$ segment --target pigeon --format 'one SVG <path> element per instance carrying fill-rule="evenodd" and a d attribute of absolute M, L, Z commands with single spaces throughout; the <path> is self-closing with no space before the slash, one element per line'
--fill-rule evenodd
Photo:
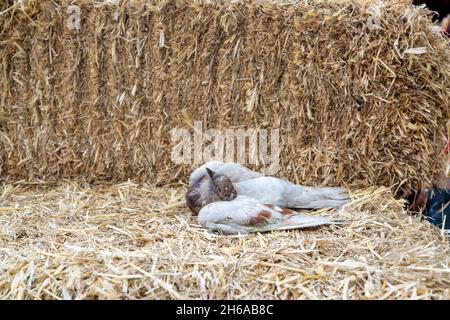
<path fill-rule="evenodd" d="M 254 198 L 239 194 L 236 198 L 230 201 L 218 201 L 210 203 L 201 209 L 197 218 L 198 223 L 206 229 L 212 232 L 218 232 L 226 235 L 241 234 L 279 230 L 298 229 L 314 227 L 333 224 L 342 224 L 343 220 L 334 220 L 328 217 L 310 216 L 299 213 L 290 209 L 269 204 L 265 204 Z"/>
<path fill-rule="evenodd" d="M 206 205 L 215 201 L 229 201 L 235 199 L 237 195 L 237 193 L 230 179 L 226 176 L 215 172 L 205 167 L 207 174 L 203 176 L 190 186 L 186 195 L 186 201 L 188 206 L 193 213 L 196 214 Z"/>
<path fill-rule="evenodd" d="M 293 208 L 318 209 L 325 208 L 340 208 L 351 201 L 348 195 L 344 188 L 336 187 L 318 188 L 299 185 L 290 182 L 279 178 L 265 176 L 260 173 L 251 170 L 240 164 L 234 163 L 224 163 L 217 161 L 208 162 L 198 168 L 191 174 L 190 181 L 190 186 L 198 183 L 207 174 L 206 168 L 213 170 L 219 174 L 226 175 L 231 181 L 238 195 L 242 195 L 254 198 L 261 202 L 282 207 Z"/>

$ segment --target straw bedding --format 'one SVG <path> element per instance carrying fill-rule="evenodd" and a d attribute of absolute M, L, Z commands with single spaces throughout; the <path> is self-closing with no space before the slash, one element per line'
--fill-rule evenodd
<path fill-rule="evenodd" d="M 280 176 L 309 185 L 345 185 L 364 188 L 370 185 L 399 186 L 399 194 L 405 194 L 427 182 L 444 164 L 439 159 L 443 148 L 444 122 L 448 119 L 450 60 L 448 40 L 432 30 L 429 11 L 411 7 L 408 1 L 390 1 L 383 4 L 379 12 L 361 1 L 295 1 L 287 4 L 264 1 L 118 1 L 118 5 L 78 0 L 82 15 L 80 31 L 67 27 L 67 1 L 27 1 L 26 5 L 10 0 L 2 2 L 0 20 L 0 175 L 14 179 L 56 181 L 61 178 L 83 177 L 90 180 L 126 181 L 129 177 L 133 180 L 166 183 L 185 179 L 192 166 L 174 164 L 171 160 L 170 129 L 177 127 L 191 129 L 195 120 L 202 121 L 204 128 L 280 128 Z M 379 19 L 379 28 L 369 28 Z"/>
<path fill-rule="evenodd" d="M 52 186 L 18 183 L 1 185 L 0 190 L 0 298 L 5 299 L 133 299 L 178 298 L 259 299 L 308 299 L 317 298 L 340 299 L 450 299 L 449 236 L 417 217 L 404 214 L 401 201 L 395 200 L 387 189 L 381 187 L 352 193 L 353 202 L 345 209 L 310 213 L 348 219 L 348 224 L 303 231 L 278 232 L 237 236 L 225 236 L 212 234 L 200 228 L 184 204 L 184 187 L 172 187 L 156 188 L 146 184 L 127 183 L 95 186 L 80 182 L 67 182 Z"/>

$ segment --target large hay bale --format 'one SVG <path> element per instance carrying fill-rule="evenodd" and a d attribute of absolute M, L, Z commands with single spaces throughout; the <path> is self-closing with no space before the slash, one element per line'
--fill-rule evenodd
<path fill-rule="evenodd" d="M 280 128 L 281 156 L 281 176 L 310 185 L 348 185 L 354 187 L 372 185 L 398 185 L 404 194 L 426 182 L 442 167 L 440 159 L 445 122 L 448 117 L 450 66 L 448 40 L 432 30 L 429 11 L 411 7 L 407 1 L 383 5 L 380 18 L 372 6 L 350 1 L 336 3 L 307 1 L 290 4 L 244 1 L 240 2 L 175 0 L 94 6 L 91 1 L 77 2 L 81 10 L 81 30 L 68 28 L 67 1 L 29 1 L 24 8 L 19 2 L 7 1 L 0 7 L 4 12 L 0 17 L 0 90 L 0 168 L 2 176 L 18 179 L 53 179 L 83 176 L 90 179 L 149 179 L 154 182 L 184 179 L 192 166 L 175 165 L 171 160 L 170 128 L 179 127 L 191 128 L 194 120 L 200 120 L 207 128 Z M 417 54 L 407 49 L 426 48 L 426 53 Z"/>

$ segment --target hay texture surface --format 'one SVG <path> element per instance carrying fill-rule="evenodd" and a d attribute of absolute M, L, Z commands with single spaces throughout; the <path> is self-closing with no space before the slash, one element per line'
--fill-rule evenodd
<path fill-rule="evenodd" d="M 0 170 L 2 176 L 29 180 L 42 179 L 47 181 L 80 176 L 93 180 L 107 179 L 119 182 L 131 178 L 143 181 L 166 182 L 185 179 L 192 166 L 174 164 L 170 157 L 171 148 L 170 129 L 179 127 L 191 130 L 195 120 L 202 121 L 204 130 L 211 128 L 278 128 L 280 132 L 280 176 L 309 185 L 346 185 L 356 187 L 401 185 L 399 191 L 404 194 L 428 181 L 443 164 L 439 159 L 443 146 L 444 127 L 450 102 L 450 65 L 449 42 L 438 32 L 433 32 L 429 11 L 409 6 L 409 1 L 388 2 L 380 7 L 358 1 L 300 1 L 287 4 L 264 1 L 125 1 L 115 5 L 99 4 L 92 1 L 76 1 L 81 11 L 81 29 L 68 28 L 67 1 L 45 1 L 27 1 L 26 7 L 17 1 L 6 1 L 1 5 L 0 26 Z"/>
<path fill-rule="evenodd" d="M 400 203 L 384 188 L 357 192 L 352 195 L 353 201 L 346 209 L 310 213 L 348 219 L 347 225 L 306 230 L 234 236 L 225 236 L 212 234 L 201 228 L 184 204 L 184 188 L 158 188 L 130 183 L 93 187 L 83 183 L 66 183 L 53 187 L 38 185 L 9 184 L 0 186 L 0 299 L 181 299 L 314 299 L 450 299 L 450 260 L 448 236 L 427 222 L 405 214 Z"/>

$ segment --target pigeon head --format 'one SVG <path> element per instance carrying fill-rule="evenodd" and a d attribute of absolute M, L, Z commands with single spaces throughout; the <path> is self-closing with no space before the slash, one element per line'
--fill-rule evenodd
<path fill-rule="evenodd" d="M 218 196 L 222 201 L 230 201 L 236 198 L 237 193 L 230 179 L 225 175 L 216 173 L 208 168 L 206 168 L 208 175 L 211 180 L 212 184 L 212 192 Z"/>

